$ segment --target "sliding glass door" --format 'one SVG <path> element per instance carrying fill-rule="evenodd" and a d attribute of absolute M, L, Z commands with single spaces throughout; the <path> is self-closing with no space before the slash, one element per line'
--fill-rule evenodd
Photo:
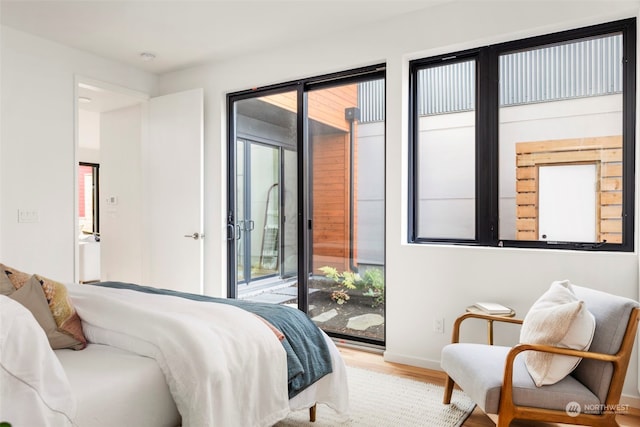
<path fill-rule="evenodd" d="M 384 69 L 373 68 L 322 78 L 306 80 L 264 90 L 248 91 L 229 96 L 229 201 L 228 220 L 230 296 L 262 302 L 293 305 L 306 312 L 322 328 L 333 336 L 381 344 L 384 340 L 385 249 L 384 244 L 385 168 Z"/>
<path fill-rule="evenodd" d="M 384 238 L 385 174 L 384 78 L 373 78 L 344 83 L 340 82 L 309 89 L 307 96 L 308 143 L 311 173 L 308 191 L 312 225 L 309 249 L 311 272 L 308 289 L 309 313 L 313 320 L 326 331 L 338 336 L 384 342 L 384 271 L 385 253 Z"/>
<path fill-rule="evenodd" d="M 245 99 L 235 103 L 235 137 L 233 166 L 235 182 L 233 198 L 234 204 L 230 210 L 229 229 L 229 238 L 234 241 L 235 257 L 235 283 L 237 295 L 262 294 L 264 289 L 270 289 L 275 286 L 295 285 L 297 273 L 297 259 L 297 209 L 296 192 L 297 186 L 296 167 L 295 91 L 284 94 Z M 281 108 L 277 100 L 288 101 L 293 111 Z M 283 302 L 272 300 L 268 302 Z"/>

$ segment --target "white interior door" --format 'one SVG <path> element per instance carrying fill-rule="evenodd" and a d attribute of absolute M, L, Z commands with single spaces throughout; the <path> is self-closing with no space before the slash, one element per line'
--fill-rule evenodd
<path fill-rule="evenodd" d="M 152 286 L 188 292 L 203 293 L 203 89 L 195 89 L 150 99 L 149 105 L 149 121 L 148 136 L 143 155 L 146 217 L 147 267 L 147 283 Z"/>
<path fill-rule="evenodd" d="M 539 240 L 553 241 L 596 242 L 596 165 L 592 164 L 584 165 L 564 165 L 539 167 Z"/>

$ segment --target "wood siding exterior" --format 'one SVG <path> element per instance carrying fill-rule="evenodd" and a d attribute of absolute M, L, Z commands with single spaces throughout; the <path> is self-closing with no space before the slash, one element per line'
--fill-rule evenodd
<path fill-rule="evenodd" d="M 357 84 L 341 86 L 335 88 L 325 89 L 309 92 L 307 100 L 309 118 L 319 123 L 327 125 L 347 133 L 349 129 L 349 124 L 345 119 L 344 112 L 345 108 L 352 107 L 357 107 Z M 285 93 L 267 96 L 260 99 L 271 104 L 292 112 L 297 112 L 297 92 L 287 92 Z"/>
<path fill-rule="evenodd" d="M 354 136 L 350 138 L 350 124 L 345 118 L 345 108 L 357 107 L 357 84 L 308 92 L 308 106 L 310 119 L 324 125 L 322 134 L 311 134 L 310 139 L 312 160 L 313 234 L 313 272 L 318 274 L 318 268 L 328 265 L 342 271 L 350 270 L 350 245 L 352 245 L 353 257 L 357 259 L 357 210 L 357 125 L 354 124 Z M 354 147 L 353 193 L 350 184 L 350 139 L 353 139 Z M 350 200 L 353 200 L 353 229 L 350 228 Z"/>
<path fill-rule="evenodd" d="M 540 166 L 579 164 L 596 164 L 598 180 L 596 191 L 596 234 L 598 242 L 622 243 L 622 136 L 617 136 L 599 137 L 516 143 L 516 206 L 516 239 L 521 240 L 538 240 L 538 171 Z"/>
<path fill-rule="evenodd" d="M 341 271 L 350 270 L 350 234 L 352 237 L 352 248 L 354 259 L 357 255 L 357 136 L 357 122 L 354 126 L 353 193 L 350 184 L 350 123 L 345 118 L 345 108 L 358 107 L 357 84 L 348 85 L 310 91 L 307 96 L 310 136 L 310 144 L 312 176 L 312 238 L 313 272 L 318 274 L 318 267 L 329 265 Z M 261 98 L 266 102 L 292 112 L 297 112 L 296 92 L 289 92 Z M 350 229 L 350 200 L 353 200 L 353 230 Z"/>

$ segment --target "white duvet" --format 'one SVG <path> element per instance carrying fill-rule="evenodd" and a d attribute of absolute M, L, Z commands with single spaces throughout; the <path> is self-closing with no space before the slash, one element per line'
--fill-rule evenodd
<path fill-rule="evenodd" d="M 0 295 L 0 421 L 11 423 L 15 426 L 61 427 L 71 426 L 76 413 L 76 403 L 73 397 L 70 384 L 60 363 L 53 353 L 43 330 L 29 311 L 19 303 L 3 295 Z"/>
<path fill-rule="evenodd" d="M 288 414 L 286 353 L 276 336 L 259 318 L 233 306 L 193 301 L 165 295 L 154 295 L 125 290 L 70 284 L 67 289 L 83 322 L 84 333 L 90 342 L 110 345 L 138 354 L 154 358 L 162 369 L 185 426 L 270 426 Z"/>

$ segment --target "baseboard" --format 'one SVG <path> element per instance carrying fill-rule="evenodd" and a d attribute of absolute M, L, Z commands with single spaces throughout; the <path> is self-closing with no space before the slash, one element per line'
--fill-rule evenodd
<path fill-rule="evenodd" d="M 411 356 L 404 355 L 387 351 L 384 351 L 383 354 L 384 360 L 387 362 L 397 363 L 402 364 L 419 367 L 438 371 L 442 371 L 439 360 L 437 361 L 432 360 L 423 358 L 418 358 Z"/>
<path fill-rule="evenodd" d="M 628 405 L 632 408 L 639 410 L 640 410 L 640 397 L 627 395 L 623 394 L 624 395 L 621 395 L 620 403 L 624 405 Z"/>

